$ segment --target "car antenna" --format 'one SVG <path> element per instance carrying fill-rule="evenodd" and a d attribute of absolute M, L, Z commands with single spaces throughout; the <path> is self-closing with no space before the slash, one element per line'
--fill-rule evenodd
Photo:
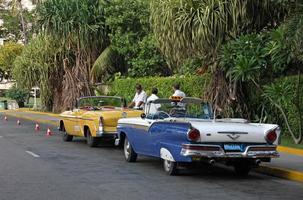
<path fill-rule="evenodd" d="M 216 120 L 216 109 L 217 111 L 216 106 L 214 106 L 214 111 L 213 122 L 217 121 Z"/>
<path fill-rule="evenodd" d="M 214 111 L 213 122 L 216 122 L 216 118 L 217 106 L 217 101 L 218 93 L 217 93 L 214 99 Z"/>

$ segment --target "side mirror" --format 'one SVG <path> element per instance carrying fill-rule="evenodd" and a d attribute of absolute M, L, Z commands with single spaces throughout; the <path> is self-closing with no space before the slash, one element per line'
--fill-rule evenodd
<path fill-rule="evenodd" d="M 142 113 L 141 116 L 142 119 L 145 119 L 146 118 L 146 114 L 144 113 Z"/>

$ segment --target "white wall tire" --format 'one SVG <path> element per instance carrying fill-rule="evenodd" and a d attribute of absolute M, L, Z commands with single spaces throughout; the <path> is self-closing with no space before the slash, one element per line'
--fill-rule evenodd
<path fill-rule="evenodd" d="M 124 152 L 125 158 L 127 162 L 136 162 L 137 158 L 137 154 L 133 149 L 130 143 L 127 138 L 128 137 L 125 137 L 124 144 Z"/>
<path fill-rule="evenodd" d="M 163 166 L 164 170 L 167 174 L 171 176 L 176 175 L 178 175 L 178 170 L 177 166 L 178 164 L 177 162 L 164 159 L 163 160 Z"/>

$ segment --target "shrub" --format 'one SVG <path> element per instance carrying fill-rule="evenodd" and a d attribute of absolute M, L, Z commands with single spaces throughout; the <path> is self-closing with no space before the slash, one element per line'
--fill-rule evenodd
<path fill-rule="evenodd" d="M 14 86 L 10 89 L 6 91 L 6 97 L 11 99 L 16 100 L 19 105 L 19 107 L 24 107 L 24 103 L 28 94 L 28 91 L 23 90 Z"/>
<path fill-rule="evenodd" d="M 153 87 L 157 87 L 159 91 L 158 96 L 163 98 L 170 97 L 173 93 L 172 89 L 172 85 L 179 82 L 181 86 L 181 90 L 185 92 L 187 96 L 198 97 L 202 97 L 206 87 L 209 81 L 209 75 L 204 75 L 202 76 L 189 76 L 183 77 L 185 76 L 175 77 L 158 77 L 138 78 L 116 79 L 110 85 L 110 95 L 115 95 L 125 97 L 127 101 L 131 101 L 134 96 L 135 92 L 134 86 L 135 88 L 136 83 L 140 83 L 143 87 L 149 96 Z"/>
<path fill-rule="evenodd" d="M 291 129 L 295 136 L 299 138 L 302 133 L 302 129 L 303 107 L 303 77 L 302 75 L 299 82 L 298 76 L 287 76 L 289 77 L 284 77 L 276 80 L 276 81 L 269 85 L 264 86 L 265 92 L 264 96 L 270 97 L 273 101 L 275 103 L 281 107 L 284 111 L 289 124 Z M 276 119 L 276 121 L 281 121 L 282 123 L 283 133 L 289 135 L 289 131 L 286 126 L 286 122 L 283 119 L 282 113 L 272 106 L 270 114 L 272 119 Z"/>

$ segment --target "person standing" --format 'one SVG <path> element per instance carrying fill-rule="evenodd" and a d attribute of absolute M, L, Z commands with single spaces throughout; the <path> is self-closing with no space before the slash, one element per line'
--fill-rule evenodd
<path fill-rule="evenodd" d="M 156 88 L 152 88 L 152 94 L 148 97 L 146 103 L 147 101 L 147 106 L 145 106 L 145 113 L 156 113 L 158 109 L 160 106 L 159 104 L 151 103 L 153 101 L 160 98 L 157 96 L 158 92 L 158 89 Z"/>
<path fill-rule="evenodd" d="M 146 100 L 147 96 L 145 91 L 143 89 L 141 85 L 142 84 L 135 84 L 137 85 L 135 87 L 136 91 L 135 95 L 132 101 L 129 105 L 128 107 L 130 108 L 139 109 L 143 109 L 146 102 Z"/>
<path fill-rule="evenodd" d="M 174 84 L 172 88 L 173 88 L 174 94 L 171 96 L 185 97 L 186 97 L 185 93 L 184 92 L 180 90 L 180 85 L 181 84 L 177 83 L 175 84 Z"/>

